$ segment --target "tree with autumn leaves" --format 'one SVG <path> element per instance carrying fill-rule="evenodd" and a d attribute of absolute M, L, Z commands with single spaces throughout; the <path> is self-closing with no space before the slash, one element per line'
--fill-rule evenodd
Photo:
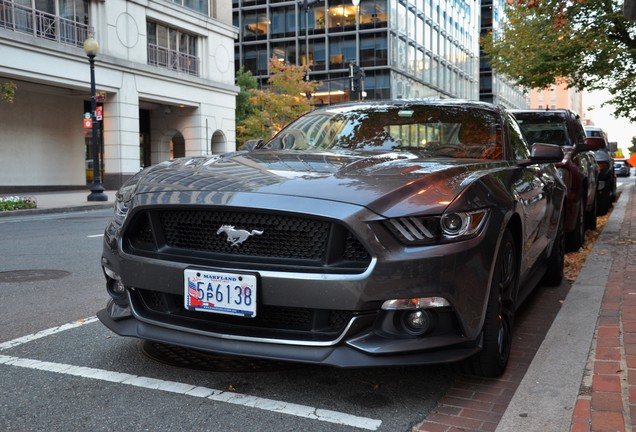
<path fill-rule="evenodd" d="M 564 82 L 570 87 L 589 91 L 607 89 L 611 96 L 608 104 L 612 106 L 615 116 L 636 121 L 636 23 L 628 21 L 623 15 L 623 2 L 614 0 L 509 0 L 506 16 L 498 30 L 482 38 L 483 51 L 490 57 L 492 70 L 527 88 L 546 88 L 555 83 Z"/>
<path fill-rule="evenodd" d="M 272 57 L 269 64 L 271 75 L 267 82 L 267 87 L 261 89 L 257 88 L 255 79 L 249 71 L 241 71 L 237 76 L 237 83 L 246 97 L 237 99 L 237 112 L 245 113 L 237 118 L 237 147 L 249 139 L 262 139 L 266 141 L 279 131 L 288 123 L 312 109 L 311 98 L 306 97 L 315 92 L 320 82 L 304 80 L 308 67 L 291 65 Z"/>

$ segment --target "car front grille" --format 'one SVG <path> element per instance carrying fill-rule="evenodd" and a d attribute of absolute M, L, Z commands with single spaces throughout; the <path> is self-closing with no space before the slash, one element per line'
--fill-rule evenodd
<path fill-rule="evenodd" d="M 327 273 L 359 273 L 368 267 L 371 259 L 367 250 L 348 229 L 336 222 L 297 215 L 217 210 L 207 209 L 155 209 L 143 210 L 135 214 L 123 235 L 123 245 L 126 252 L 131 254 L 203 264 L 249 268 L 289 271 L 319 271 Z M 234 243 L 229 241 L 231 236 L 241 240 L 241 235 L 245 240 Z"/>
<path fill-rule="evenodd" d="M 255 318 L 248 318 L 205 312 L 191 311 L 185 309 L 182 295 L 169 294 L 142 289 L 133 289 L 131 293 L 132 306 L 138 316 L 150 320 L 206 332 L 266 338 L 287 339 L 299 339 L 313 341 L 329 341 L 338 337 L 344 330 L 354 315 L 351 311 L 298 308 L 261 305 Z"/>

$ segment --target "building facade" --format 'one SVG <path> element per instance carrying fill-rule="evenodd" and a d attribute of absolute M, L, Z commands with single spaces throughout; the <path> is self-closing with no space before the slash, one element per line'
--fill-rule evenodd
<path fill-rule="evenodd" d="M 230 3 L 218 0 L 0 0 L 0 83 L 13 82 L 18 85 L 14 103 L 0 102 L 0 192 L 83 188 L 92 181 L 91 129 L 85 129 L 85 117 L 91 117 L 90 67 L 82 45 L 89 34 L 93 34 L 100 47 L 95 59 L 95 77 L 98 105 L 97 118 L 103 183 L 106 188 L 116 188 L 142 168 L 174 157 L 225 152 L 235 148 L 235 99 L 238 89 L 234 84 L 234 62 L 233 51 L 237 30 L 232 24 Z"/>
<path fill-rule="evenodd" d="M 551 85 L 548 89 L 532 89 L 530 93 L 530 107 L 533 109 L 570 109 L 582 115 L 584 114 L 583 105 L 583 95 L 581 91 L 574 88 L 568 88 L 566 84 L 562 82 Z"/>
<path fill-rule="evenodd" d="M 502 76 L 494 73 L 490 65 L 490 60 L 482 50 L 480 53 L 480 65 L 479 69 L 480 83 L 479 100 L 504 106 L 510 108 L 525 109 L 529 107 L 529 98 L 527 90 L 512 83 Z M 506 0 L 481 0 L 481 28 L 480 33 L 481 37 L 485 37 L 491 32 L 496 33 L 502 20 L 505 19 L 505 9 L 507 6 Z"/>
<path fill-rule="evenodd" d="M 233 20 L 240 33 L 235 48 L 235 67 L 243 66 L 264 84 L 269 76 L 268 63 L 273 56 L 291 64 L 310 66 L 309 77 L 323 84 L 315 96 L 323 104 L 362 99 L 430 97 L 478 99 L 479 91 L 478 58 L 479 52 L 479 2 L 466 0 L 233 0 Z M 364 75 L 361 85 L 351 87 L 351 64 L 361 67 Z"/>

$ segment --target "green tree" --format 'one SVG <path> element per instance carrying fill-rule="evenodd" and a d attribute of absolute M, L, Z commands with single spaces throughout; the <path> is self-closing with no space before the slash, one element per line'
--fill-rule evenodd
<path fill-rule="evenodd" d="M 636 24 L 625 20 L 622 10 L 622 2 L 605 0 L 508 0 L 509 5 L 504 22 L 494 35 L 490 33 L 482 39 L 482 46 L 495 72 L 503 75 L 520 85 L 529 88 L 545 88 L 563 79 L 569 87 L 585 90 L 608 89 L 611 96 L 608 104 L 612 106 L 616 117 L 624 117 L 636 122 Z"/>
<path fill-rule="evenodd" d="M 240 87 L 240 91 L 236 98 L 236 121 L 237 125 L 241 125 L 245 119 L 253 113 L 254 107 L 249 100 L 252 95 L 251 91 L 257 88 L 258 82 L 256 78 L 252 75 L 251 71 L 245 69 L 242 65 L 237 73 L 236 80 L 236 84 Z"/>
<path fill-rule="evenodd" d="M 15 98 L 15 93 L 17 89 L 17 85 L 13 82 L 9 81 L 0 85 L 0 101 L 2 102 L 13 103 Z"/>
<path fill-rule="evenodd" d="M 311 99 L 306 97 L 305 95 L 314 93 L 319 84 L 315 81 L 305 81 L 305 75 L 308 67 L 302 66 L 288 65 L 273 56 L 269 63 L 271 75 L 266 89 L 250 89 L 251 96 L 249 100 L 253 108 L 251 113 L 237 127 L 237 141 L 239 145 L 250 139 L 262 139 L 266 141 L 279 131 L 288 123 L 299 116 L 311 110 Z"/>
<path fill-rule="evenodd" d="M 628 148 L 628 153 L 625 157 L 629 157 L 631 154 L 636 152 L 636 136 L 634 137 L 632 137 L 631 142 L 632 145 Z"/>

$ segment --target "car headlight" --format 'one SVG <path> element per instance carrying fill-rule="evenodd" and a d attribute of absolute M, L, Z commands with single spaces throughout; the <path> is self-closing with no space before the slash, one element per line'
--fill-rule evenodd
<path fill-rule="evenodd" d="M 117 192 L 116 196 L 114 211 L 114 218 L 116 222 L 120 225 L 124 222 L 128 212 L 130 208 L 130 203 L 131 203 L 130 199 L 126 200 L 126 195 L 118 193 Z"/>
<path fill-rule="evenodd" d="M 392 232 L 404 243 L 410 245 L 421 245 L 464 240 L 476 236 L 485 224 L 488 214 L 488 209 L 482 209 L 473 211 L 445 213 L 441 215 L 431 216 L 417 216 L 389 219 L 386 224 Z"/>
<path fill-rule="evenodd" d="M 136 192 L 139 182 L 143 175 L 148 170 L 144 170 L 136 174 L 125 183 L 116 193 L 114 211 L 114 219 L 118 225 L 122 225 L 126 218 L 131 206 L 132 200 Z"/>

